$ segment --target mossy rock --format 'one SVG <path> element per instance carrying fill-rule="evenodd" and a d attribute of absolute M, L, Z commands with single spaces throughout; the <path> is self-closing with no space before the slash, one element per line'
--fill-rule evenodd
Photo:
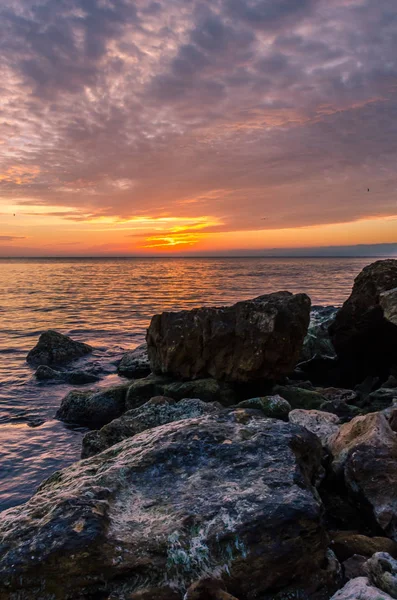
<path fill-rule="evenodd" d="M 272 392 L 279 395 L 283 398 L 288 401 L 293 409 L 298 408 L 309 410 L 314 409 L 320 409 L 321 405 L 328 400 L 324 396 L 317 392 L 293 386 L 283 386 L 275 385 Z"/>
<path fill-rule="evenodd" d="M 266 417 L 287 421 L 289 413 L 291 410 L 291 406 L 288 401 L 279 395 L 270 396 L 258 397 L 245 400 L 237 405 L 240 408 L 248 408 L 261 410 Z"/>

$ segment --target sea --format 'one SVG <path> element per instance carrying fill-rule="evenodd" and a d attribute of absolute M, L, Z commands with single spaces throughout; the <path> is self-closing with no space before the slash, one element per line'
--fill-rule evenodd
<path fill-rule="evenodd" d="M 47 329 L 53 329 L 94 346 L 94 354 L 79 361 L 78 367 L 96 367 L 103 375 L 96 388 L 123 382 L 116 372 L 117 364 L 124 353 L 142 343 L 152 315 L 164 311 L 187 309 L 202 306 L 221 306 L 275 291 L 305 292 L 311 297 L 313 305 L 341 305 L 350 293 L 355 277 L 364 266 L 375 260 L 368 258 L 229 258 L 224 258 L 16 259 L 0 259 L 0 510 L 22 503 L 32 495 L 40 483 L 52 473 L 79 459 L 85 429 L 66 425 L 53 418 L 62 399 L 73 387 L 68 385 L 36 381 L 33 370 L 26 362 L 26 354 L 36 343 L 40 334 Z"/>

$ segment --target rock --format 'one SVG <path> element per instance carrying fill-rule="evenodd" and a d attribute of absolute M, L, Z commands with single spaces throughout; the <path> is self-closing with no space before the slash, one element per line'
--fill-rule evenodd
<path fill-rule="evenodd" d="M 397 377 L 393 375 L 390 375 L 387 380 L 383 383 L 381 387 L 390 389 L 391 388 L 397 388 Z"/>
<path fill-rule="evenodd" d="M 218 412 L 223 408 L 219 403 L 206 403 L 196 399 L 184 399 L 177 403 L 172 399 L 164 397 L 155 397 L 139 408 L 130 410 L 125 413 L 119 418 L 112 421 L 98 431 L 93 431 L 86 434 L 83 439 L 82 458 L 86 458 L 94 455 L 121 441 L 151 428 L 171 422 Z"/>
<path fill-rule="evenodd" d="M 384 552 L 378 552 L 368 559 L 365 566 L 369 579 L 374 585 L 394 598 L 397 598 L 397 561 L 388 554 Z"/>
<path fill-rule="evenodd" d="M 148 356 L 146 343 L 140 345 L 132 351 L 125 353 L 118 366 L 118 374 L 127 378 L 143 378 L 150 374 L 151 370 Z"/>
<path fill-rule="evenodd" d="M 322 395 L 328 401 L 353 404 L 358 400 L 358 393 L 354 390 L 348 389 L 344 389 L 332 387 L 326 388 L 317 388 L 316 391 Z"/>
<path fill-rule="evenodd" d="M 164 600 L 181 600 L 181 596 L 176 590 L 169 587 L 160 588 L 156 587 L 157 588 L 148 588 L 135 592 L 120 595 L 112 595 L 107 598 L 107 600 Z"/>
<path fill-rule="evenodd" d="M 236 406 L 240 408 L 248 408 L 261 410 L 266 417 L 288 421 L 288 415 L 291 410 L 291 406 L 285 399 L 278 395 L 270 396 L 252 398 L 241 402 Z"/>
<path fill-rule="evenodd" d="M 330 532 L 331 544 L 330 546 L 341 563 L 355 555 L 361 555 L 367 558 L 378 552 L 386 552 L 390 554 L 394 557 L 397 557 L 397 543 L 390 539 L 385 537 L 369 537 L 354 531 L 339 531 L 335 532 Z"/>
<path fill-rule="evenodd" d="M 324 448 L 327 448 L 331 438 L 338 433 L 340 425 L 340 419 L 336 415 L 316 410 L 293 409 L 289 414 L 289 422 L 304 427 L 317 436 L 320 440 Z"/>
<path fill-rule="evenodd" d="M 359 577 L 366 577 L 367 575 L 365 568 L 365 564 L 367 560 L 365 556 L 355 554 L 342 563 L 343 572 L 346 580 L 350 580 Z"/>
<path fill-rule="evenodd" d="M 99 598 L 104 590 L 108 596 L 123 597 L 149 588 L 178 589 L 182 597 L 192 583 L 215 572 L 227 582 L 229 594 L 238 598 L 260 597 L 261 593 L 293 583 L 305 587 L 324 565 L 328 540 L 322 525 L 321 503 L 312 484 L 321 469 L 321 445 L 315 436 L 303 428 L 276 420 L 265 418 L 240 410 L 174 422 L 144 432 L 86 460 L 74 464 L 50 477 L 27 503 L 4 511 L 0 523 L 0 598 L 55 600 L 84 597 Z"/>
<path fill-rule="evenodd" d="M 187 591 L 186 595 L 184 596 L 184 600 L 239 600 L 228 593 L 222 580 L 211 578 L 205 578 L 191 585 Z"/>
<path fill-rule="evenodd" d="M 46 381 L 53 380 L 63 382 L 62 373 L 53 369 L 46 365 L 41 365 L 36 369 L 35 376 L 39 381 Z"/>
<path fill-rule="evenodd" d="M 78 390 L 69 392 L 63 399 L 55 417 L 62 421 L 92 428 L 99 428 L 120 416 L 124 412 L 127 393 L 129 388 L 129 384 L 127 385 L 115 386 L 101 390 Z"/>
<path fill-rule="evenodd" d="M 382 304 L 386 304 L 383 293 L 397 287 L 397 260 L 391 260 L 378 261 L 364 268 L 355 280 L 351 295 L 336 315 L 334 323 L 329 328 L 332 342 L 340 359 L 349 375 L 351 381 L 359 382 L 365 375 L 387 375 L 388 370 L 392 365 L 397 363 L 397 325 L 386 318 Z"/>
<path fill-rule="evenodd" d="M 57 371 L 46 365 L 40 365 L 35 372 L 35 377 L 41 381 L 52 381 L 56 383 L 68 383 L 72 385 L 82 385 L 96 382 L 100 380 L 99 376 L 84 370 L 62 371 Z"/>
<path fill-rule="evenodd" d="M 206 379 L 182 382 L 180 381 L 174 381 L 169 378 L 153 375 L 133 381 L 130 385 L 126 401 L 126 409 L 132 409 L 140 405 L 155 396 L 166 396 L 178 400 L 185 398 L 199 398 L 206 402 L 219 402 L 225 406 L 229 406 L 238 402 L 238 395 L 232 386 L 224 382 L 219 382 L 213 379 Z"/>
<path fill-rule="evenodd" d="M 26 359 L 29 364 L 33 366 L 44 365 L 55 365 L 67 363 L 79 358 L 93 351 L 92 347 L 86 344 L 73 340 L 69 337 L 52 330 L 48 330 L 40 335 L 38 343 L 28 354 Z"/>
<path fill-rule="evenodd" d="M 308 410 L 313 409 L 318 409 L 325 402 L 326 398 L 317 392 L 293 386 L 285 386 L 275 385 L 272 392 L 279 395 L 288 401 L 293 409 L 299 408 Z"/>
<path fill-rule="evenodd" d="M 182 379 L 196 379 L 209 377 L 234 382 L 245 382 L 268 379 L 273 381 L 293 370 L 300 353 L 309 322 L 310 306 L 310 299 L 304 294 L 293 295 L 288 292 L 278 292 L 247 301 L 240 302 L 230 307 L 214 308 L 202 308 L 175 313 L 167 312 L 153 316 L 147 335 L 148 353 L 153 373 L 166 374 Z"/>
<path fill-rule="evenodd" d="M 392 600 L 391 596 L 382 592 L 381 590 L 371 585 L 370 581 L 365 577 L 359 577 L 349 581 L 342 589 L 332 596 L 331 600 Z"/>
<path fill-rule="evenodd" d="M 391 429 L 395 432 L 397 432 L 397 409 L 394 409 L 391 413 L 389 417 L 389 422 Z"/>
<path fill-rule="evenodd" d="M 396 287 L 380 294 L 380 304 L 383 310 L 384 318 L 391 323 L 397 327 L 397 284 Z"/>
<path fill-rule="evenodd" d="M 379 389 L 370 393 L 364 402 L 359 405 L 367 408 L 371 410 L 371 412 L 380 411 L 393 405 L 393 401 L 397 401 L 397 390 L 393 388 L 389 389 L 383 388 L 379 388 Z"/>
<path fill-rule="evenodd" d="M 307 334 L 304 340 L 302 351 L 300 357 L 299 362 L 304 362 L 312 360 L 314 358 L 333 359 L 336 355 L 335 350 L 331 341 L 328 329 L 333 322 L 338 309 L 333 306 L 312 306 L 310 322 Z"/>
<path fill-rule="evenodd" d="M 330 442 L 330 449 L 334 459 L 332 465 L 334 472 L 342 474 L 349 493 L 359 501 L 362 510 L 367 510 L 369 518 L 374 518 L 387 536 L 397 541 L 397 471 L 396 467 L 397 453 L 397 437 L 390 427 L 389 423 L 383 413 L 373 413 L 357 417 L 350 422 L 341 426 L 338 434 Z"/>
<path fill-rule="evenodd" d="M 326 401 L 320 405 L 320 411 L 332 413 L 345 420 L 349 420 L 355 417 L 355 416 L 359 416 L 362 412 L 359 407 L 342 402 L 336 401 Z"/>

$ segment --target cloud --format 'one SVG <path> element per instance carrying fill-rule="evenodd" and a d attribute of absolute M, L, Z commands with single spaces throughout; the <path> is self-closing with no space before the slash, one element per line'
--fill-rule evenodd
<path fill-rule="evenodd" d="M 0 236 L 0 243 L 5 242 L 13 242 L 13 241 L 22 239 L 26 239 L 25 237 L 21 236 L 20 236 L 1 235 Z"/>
<path fill-rule="evenodd" d="M 98 0 L 6 0 L 0 10 L 0 144 L 0 189 L 2 202 L 23 206 L 26 218 L 40 206 L 43 218 L 61 218 L 68 227 L 101 222 L 118 223 L 139 216 L 161 217 L 167 215 L 193 219 L 205 216 L 220 224 L 215 231 L 246 231 L 330 223 L 397 214 L 395 195 L 395 164 L 397 157 L 397 22 L 393 15 L 393 0 L 215 0 L 209 4 L 200 1 Z M 177 232 L 148 232 L 148 237 L 166 237 Z M 190 227 L 179 238 L 197 235 Z"/>

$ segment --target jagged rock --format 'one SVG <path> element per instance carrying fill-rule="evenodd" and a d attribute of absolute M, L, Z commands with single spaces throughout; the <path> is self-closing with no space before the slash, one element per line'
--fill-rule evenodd
<path fill-rule="evenodd" d="M 387 380 L 383 383 L 381 387 L 390 389 L 391 388 L 397 388 L 397 377 L 394 375 L 390 375 Z"/>
<path fill-rule="evenodd" d="M 349 581 L 342 589 L 332 596 L 331 600 L 392 600 L 392 597 L 384 593 L 378 588 L 374 587 L 366 577 L 359 577 Z"/>
<path fill-rule="evenodd" d="M 289 421 L 294 424 L 303 426 L 304 427 L 316 435 L 320 440 L 324 448 L 328 447 L 331 438 L 338 433 L 340 426 L 340 421 L 339 417 L 333 414 L 316 410 L 293 409 L 289 414 Z"/>
<path fill-rule="evenodd" d="M 397 327 L 397 284 L 396 287 L 380 294 L 380 304 L 382 308 L 385 319 Z"/>
<path fill-rule="evenodd" d="M 385 301 L 385 292 L 397 287 L 397 260 L 390 260 L 378 261 L 364 268 L 355 280 L 351 295 L 336 315 L 335 320 L 329 329 L 332 341 L 338 355 L 351 381 L 359 382 L 366 375 L 387 375 L 389 369 L 393 364 L 397 364 L 397 325 L 386 318 L 382 305 Z"/>
<path fill-rule="evenodd" d="M 279 395 L 288 401 L 293 409 L 299 408 L 308 410 L 317 409 L 326 401 L 325 397 L 315 391 L 293 386 L 285 386 L 275 385 L 272 392 Z"/>
<path fill-rule="evenodd" d="M 57 371 L 46 365 L 40 365 L 35 372 L 35 377 L 41 381 L 53 381 L 57 383 L 68 383 L 72 385 L 82 385 L 99 381 L 100 377 L 97 375 L 88 371 L 79 370 L 67 371 Z"/>
<path fill-rule="evenodd" d="M 384 552 L 378 552 L 368 559 L 365 565 L 365 569 L 371 582 L 380 589 L 396 599 L 397 597 L 397 561 L 388 554 Z"/>
<path fill-rule="evenodd" d="M 291 406 L 285 399 L 278 395 L 270 396 L 252 398 L 241 402 L 236 407 L 244 408 L 248 408 L 261 410 L 266 417 L 279 419 L 287 421 L 289 412 L 291 411 Z"/>
<path fill-rule="evenodd" d="M 171 422 L 209 414 L 213 414 L 220 411 L 223 407 L 218 403 L 206 403 L 196 399 L 184 399 L 177 403 L 172 399 L 160 396 L 153 398 L 139 408 L 130 410 L 125 413 L 119 418 L 112 421 L 98 431 L 93 431 L 86 434 L 83 439 L 82 458 L 90 457 L 121 441 L 151 428 Z"/>
<path fill-rule="evenodd" d="M 360 408 L 356 406 L 342 402 L 334 401 L 326 401 L 320 405 L 320 410 L 326 412 L 332 413 L 344 420 L 349 420 L 363 413 Z"/>
<path fill-rule="evenodd" d="M 214 308 L 202 308 L 175 313 L 167 312 L 153 316 L 147 335 L 148 353 L 153 372 L 159 374 L 169 374 L 181 379 L 194 379 L 212 377 L 216 379 L 237 382 L 246 382 L 267 379 L 276 379 L 292 371 L 297 361 L 309 323 L 310 299 L 304 294 L 293 295 L 288 292 L 278 292 L 247 301 L 240 302 L 230 307 Z"/>
<path fill-rule="evenodd" d="M 232 386 L 224 382 L 219 382 L 211 378 L 184 382 L 178 381 L 174 381 L 169 378 L 153 375 L 151 375 L 145 378 L 133 381 L 130 385 L 126 400 L 126 409 L 132 409 L 138 406 L 156 396 L 164 396 L 179 400 L 186 398 L 198 398 L 206 402 L 216 401 L 226 406 L 230 406 L 238 402 L 238 395 Z"/>
<path fill-rule="evenodd" d="M 126 398 L 129 387 L 129 383 L 128 385 L 115 386 L 101 390 L 78 390 L 69 392 L 63 399 L 55 417 L 62 421 L 92 428 L 99 428 L 120 416 L 125 410 Z"/>
<path fill-rule="evenodd" d="M 148 356 L 146 343 L 143 343 L 133 350 L 124 354 L 118 366 L 118 374 L 127 378 L 143 378 L 150 374 L 151 370 Z"/>
<path fill-rule="evenodd" d="M 340 562 L 343 562 L 354 555 L 361 555 L 367 558 L 378 552 L 386 552 L 390 554 L 394 557 L 397 557 L 397 543 L 390 539 L 385 537 L 369 537 L 361 534 L 355 531 L 338 531 L 336 532 L 330 532 L 331 544 L 331 548 L 335 553 Z"/>
<path fill-rule="evenodd" d="M 322 525 L 321 503 L 312 485 L 321 469 L 321 445 L 315 436 L 303 428 L 279 421 L 258 416 L 258 411 L 239 410 L 170 423 L 144 432 L 86 460 L 78 462 L 49 478 L 27 504 L 4 511 L 0 523 L 0 597 L 13 597 L 19 600 L 64 600 L 83 596 L 97 598 L 104 589 L 109 597 L 155 588 L 168 589 L 171 584 L 178 589 L 181 597 L 192 583 L 212 572 L 225 577 L 230 595 L 247 598 L 291 583 L 305 587 L 324 565 L 328 540 Z"/>
<path fill-rule="evenodd" d="M 69 337 L 52 330 L 48 330 L 40 335 L 38 343 L 28 354 L 26 360 L 31 366 L 65 364 L 81 357 L 93 351 L 92 347 L 86 344 L 73 340 Z"/>
<path fill-rule="evenodd" d="M 307 334 L 304 340 L 302 351 L 300 357 L 299 362 L 305 362 L 316 358 L 326 359 L 335 358 L 336 354 L 328 332 L 329 327 L 333 322 L 338 309 L 333 306 L 312 306 L 310 322 Z"/>
<path fill-rule="evenodd" d="M 372 413 L 367 415 L 354 418 L 350 423 L 342 425 L 337 436 L 330 441 L 330 449 L 334 458 L 332 467 L 335 472 L 342 474 L 347 488 L 351 495 L 358 499 L 364 511 L 366 506 L 378 524 L 388 536 L 397 541 L 397 437 L 391 428 L 385 416 L 381 413 Z"/>

